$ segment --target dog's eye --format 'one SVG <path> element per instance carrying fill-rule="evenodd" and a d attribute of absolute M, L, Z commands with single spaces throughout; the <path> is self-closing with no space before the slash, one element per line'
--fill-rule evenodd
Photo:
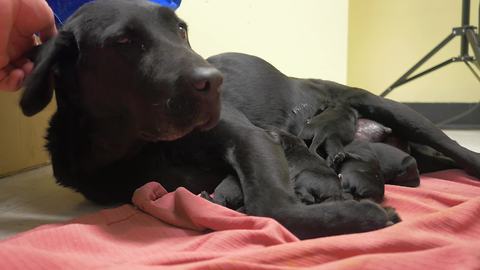
<path fill-rule="evenodd" d="M 114 41 L 116 45 L 123 47 L 126 45 L 128 45 L 128 47 L 137 47 L 144 51 L 146 50 L 146 47 L 144 43 L 137 39 L 128 37 L 129 36 L 123 36 L 116 38 Z"/>
<path fill-rule="evenodd" d="M 185 23 L 179 23 L 178 28 L 180 35 L 182 39 L 187 39 L 187 27 Z"/>
<path fill-rule="evenodd" d="M 131 44 L 132 42 L 133 41 L 129 38 L 125 36 L 121 36 L 123 37 L 118 37 L 120 38 L 116 39 L 116 43 L 119 44 Z"/>

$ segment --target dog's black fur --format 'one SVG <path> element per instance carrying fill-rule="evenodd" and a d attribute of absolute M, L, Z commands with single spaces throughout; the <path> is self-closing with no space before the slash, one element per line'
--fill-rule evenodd
<path fill-rule="evenodd" d="M 298 136 L 306 120 L 319 113 L 326 104 L 345 104 L 357 110 L 362 116 L 382 123 L 407 140 L 429 145 L 455 160 L 461 166 L 473 175 L 480 176 L 480 155 L 465 149 L 449 138 L 429 121 L 403 105 L 374 95 L 368 92 L 327 81 L 287 77 L 262 59 L 244 54 L 223 54 L 204 60 L 190 48 L 186 34 L 186 24 L 171 11 L 145 1 L 121 0 L 100 0 L 83 6 L 69 19 L 59 34 L 44 45 L 35 61 L 36 67 L 27 82 L 20 105 L 26 115 L 34 115 L 48 105 L 55 87 L 58 108 L 51 120 L 47 138 L 55 176 L 59 183 L 81 192 L 86 198 L 99 203 L 128 202 L 134 190 L 146 182 L 157 180 L 169 191 L 182 185 L 193 192 L 212 191 L 227 175 L 235 175 L 240 182 L 247 214 L 273 217 L 301 238 L 365 231 L 381 228 L 391 223 L 391 214 L 375 203 L 351 200 L 305 205 L 299 201 L 289 182 L 287 159 L 277 136 L 262 127 L 273 126 Z"/>
<path fill-rule="evenodd" d="M 275 129 L 280 136 L 281 143 L 288 161 L 288 168 L 291 181 L 298 198 L 305 204 L 309 204 L 340 200 L 344 198 L 338 177 L 334 170 L 330 168 L 325 160 L 315 152 L 309 150 L 307 146 L 303 140 L 296 136 L 284 131 Z"/>
<path fill-rule="evenodd" d="M 327 165 L 326 161 L 318 155 L 307 150 L 305 143 L 297 137 L 282 131 L 278 131 L 281 137 L 283 147 L 287 156 L 290 175 L 291 180 L 298 198 L 305 204 L 319 203 L 324 201 L 356 198 L 356 200 L 369 199 L 379 202 L 383 201 L 385 183 L 411 187 L 417 187 L 420 183 L 419 173 L 416 162 L 413 157 L 397 148 L 383 143 L 373 143 L 363 140 L 355 140 L 341 149 L 346 156 L 338 166 L 338 178 L 335 171 Z M 215 189 L 212 197 L 206 192 L 201 193 L 203 198 L 232 209 L 243 209 L 243 196 L 239 182 L 234 176 L 229 176 L 220 183 Z"/>
<path fill-rule="evenodd" d="M 401 150 L 388 144 L 380 143 L 370 143 L 370 148 L 374 151 L 380 166 L 385 183 L 389 184 L 412 187 L 416 187 L 420 184 L 420 180 L 419 176 L 420 172 L 415 158 Z"/>
<path fill-rule="evenodd" d="M 355 140 L 343 148 L 345 156 L 341 163 L 337 165 L 342 187 L 345 192 L 351 194 L 357 199 L 371 199 L 378 202 L 382 202 L 384 195 L 384 184 L 386 183 L 413 187 L 419 185 L 419 174 L 416 161 L 412 156 L 392 146 L 382 143 L 372 143 L 360 140 Z"/>
<path fill-rule="evenodd" d="M 288 169 L 291 183 L 299 200 L 306 204 L 310 204 L 340 200 L 347 198 L 351 199 L 354 196 L 345 196 L 342 190 L 338 176 L 333 169 L 329 167 L 324 159 L 314 152 L 310 152 L 304 141 L 298 137 L 287 132 L 271 127 L 266 130 L 268 130 L 280 136 L 280 141 L 288 161 Z M 216 203 L 232 209 L 243 210 L 243 196 L 240 184 L 236 176 L 230 175 L 221 182 L 215 189 L 212 197 L 206 192 L 202 192 L 202 197 Z"/>
<path fill-rule="evenodd" d="M 319 152 L 325 156 L 329 165 L 335 168 L 335 164 L 344 159 L 345 155 L 343 147 L 354 140 L 356 134 L 358 114 L 356 110 L 344 103 L 326 107 L 322 112 L 307 120 L 304 128 L 299 135 L 303 140 L 311 140 L 310 146 L 310 150 L 315 153 Z"/>

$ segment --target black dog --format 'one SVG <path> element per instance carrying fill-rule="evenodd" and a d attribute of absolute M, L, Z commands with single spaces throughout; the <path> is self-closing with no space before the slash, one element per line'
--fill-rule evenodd
<path fill-rule="evenodd" d="M 36 66 L 26 85 L 20 105 L 26 115 L 34 115 L 48 105 L 55 87 L 58 108 L 51 121 L 47 137 L 54 173 L 59 183 L 81 192 L 86 198 L 99 203 L 128 202 L 134 190 L 148 181 L 158 180 L 168 191 L 183 186 L 196 193 L 206 190 L 210 192 L 228 175 L 234 175 L 240 180 L 246 213 L 274 218 L 301 238 L 365 231 L 381 228 L 391 223 L 391 214 L 373 202 L 352 200 L 305 205 L 298 200 L 289 182 L 287 159 L 277 136 L 273 136 L 261 127 L 272 126 L 297 135 L 306 120 L 317 114 L 325 104 L 348 104 L 363 116 L 388 126 L 397 134 L 409 140 L 429 145 L 455 160 L 462 167 L 476 176 L 480 176 L 480 155 L 465 149 L 449 138 L 429 121 L 403 105 L 374 95 L 366 91 L 326 81 L 289 78 L 260 58 L 241 54 L 224 54 L 204 60 L 189 47 L 185 23 L 171 11 L 145 1 L 119 0 L 101 0 L 84 5 L 70 18 L 58 35 L 43 46 L 35 60 Z"/>

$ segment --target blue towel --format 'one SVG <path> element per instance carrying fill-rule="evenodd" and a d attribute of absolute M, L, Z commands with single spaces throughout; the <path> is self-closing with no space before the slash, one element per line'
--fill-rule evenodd
<path fill-rule="evenodd" d="M 68 1 L 62 0 L 46 0 L 54 12 L 57 25 L 62 25 L 71 14 L 75 12 L 75 10 L 85 3 L 92 1 L 93 0 L 72 0 Z M 151 0 L 149 1 L 154 2 L 166 7 L 170 8 L 174 10 L 180 6 L 181 0 Z"/>

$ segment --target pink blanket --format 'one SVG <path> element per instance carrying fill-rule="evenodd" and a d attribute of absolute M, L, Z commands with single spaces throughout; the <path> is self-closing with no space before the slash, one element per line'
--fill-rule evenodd
<path fill-rule="evenodd" d="M 480 182 L 458 170 L 450 170 L 422 176 L 421 186 L 417 188 L 387 186 L 385 204 L 396 207 L 403 219 L 401 223 L 378 231 L 300 241 L 276 222 L 267 218 L 249 217 L 211 203 L 181 188 L 175 192 L 167 194 L 159 184 L 150 183 L 136 191 L 133 200 L 135 206 L 126 205 L 80 218 L 67 223 L 42 226 L 0 242 L 0 269 L 129 269 L 297 269 L 301 268 L 322 269 L 480 269 Z"/>

